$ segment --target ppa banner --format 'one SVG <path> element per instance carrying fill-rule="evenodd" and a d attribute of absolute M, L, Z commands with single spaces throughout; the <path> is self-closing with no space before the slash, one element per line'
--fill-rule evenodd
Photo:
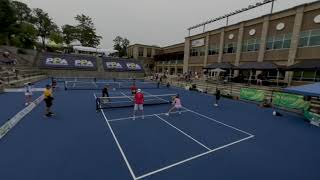
<path fill-rule="evenodd" d="M 90 60 L 83 59 L 81 60 L 75 60 L 74 62 L 74 66 L 77 68 L 91 69 L 95 68 L 95 64 L 94 61 Z"/>
<path fill-rule="evenodd" d="M 66 69 L 80 69 L 93 70 L 97 69 L 97 64 L 96 59 L 95 57 L 78 55 L 61 54 L 57 54 L 47 53 L 43 55 L 42 62 L 43 67 L 48 68 L 53 68 Z"/>
<path fill-rule="evenodd" d="M 246 100 L 261 102 L 265 99 L 265 92 L 262 90 L 253 89 L 249 88 L 242 88 L 240 92 L 240 98 Z"/>
<path fill-rule="evenodd" d="M 133 71 L 141 71 L 142 69 L 141 65 L 140 65 L 136 63 L 131 62 L 127 62 L 126 65 L 127 69 Z"/>
<path fill-rule="evenodd" d="M 134 62 L 127 59 L 119 59 L 113 58 L 107 57 L 109 58 L 104 58 L 103 61 L 104 69 L 107 71 L 143 71 L 142 65 L 137 62 Z"/>
<path fill-rule="evenodd" d="M 121 71 L 125 70 L 123 66 L 120 62 L 112 61 L 105 61 L 105 68 L 108 70 L 117 70 Z"/>
<path fill-rule="evenodd" d="M 273 92 L 273 103 L 274 105 L 283 107 L 293 109 L 306 110 L 309 108 L 310 104 L 308 101 L 305 101 L 303 96 L 299 95 L 284 93 L 279 92 L 275 92 L 274 94 Z"/>
<path fill-rule="evenodd" d="M 66 59 L 58 57 L 46 57 L 45 60 L 44 65 L 50 67 L 68 67 L 70 66 L 70 62 Z"/>

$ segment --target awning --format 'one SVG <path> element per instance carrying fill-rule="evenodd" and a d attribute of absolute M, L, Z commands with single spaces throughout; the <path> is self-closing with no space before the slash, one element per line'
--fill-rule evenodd
<path fill-rule="evenodd" d="M 292 87 L 284 89 L 285 92 L 297 94 L 307 96 L 313 96 L 320 97 L 320 83 L 313 83 L 315 84 L 311 84 L 300 86 Z"/>
<path fill-rule="evenodd" d="M 312 70 L 320 70 L 320 60 L 304 60 L 304 61 L 297 63 L 288 67 L 287 70 L 294 71 Z"/>
<path fill-rule="evenodd" d="M 232 64 L 228 63 L 213 63 L 215 64 L 210 64 L 203 68 L 204 69 L 222 69 L 226 70 L 231 69 L 235 69 L 233 68 L 237 67 Z"/>
<path fill-rule="evenodd" d="M 281 67 L 275 64 L 270 62 L 247 62 L 249 63 L 245 63 L 238 66 L 238 69 L 243 70 L 277 70 Z"/>

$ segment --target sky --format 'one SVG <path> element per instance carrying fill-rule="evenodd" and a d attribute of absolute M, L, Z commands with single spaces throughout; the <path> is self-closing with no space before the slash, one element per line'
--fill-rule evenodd
<path fill-rule="evenodd" d="M 47 12 L 57 25 L 61 26 L 67 24 L 76 24 L 74 17 L 78 14 L 84 14 L 90 16 L 95 24 L 97 30 L 97 34 L 103 37 L 100 47 L 108 49 L 113 47 L 113 39 L 117 36 L 125 37 L 130 40 L 130 44 L 138 43 L 151 45 L 166 46 L 184 42 L 184 39 L 188 34 L 187 28 L 205 21 L 209 19 L 218 17 L 233 11 L 247 7 L 252 4 L 264 1 L 262 0 L 19 0 L 29 5 L 32 8 L 41 8 Z M 246 20 L 261 16 L 270 12 L 270 4 L 230 18 L 230 24 L 234 24 Z M 275 12 L 290 8 L 300 4 L 316 1 L 314 0 L 276 0 L 274 8 Z M 225 21 L 220 21 L 207 26 L 207 30 L 212 30 L 224 26 Z M 201 28 L 191 32 L 195 34 L 202 32 Z"/>

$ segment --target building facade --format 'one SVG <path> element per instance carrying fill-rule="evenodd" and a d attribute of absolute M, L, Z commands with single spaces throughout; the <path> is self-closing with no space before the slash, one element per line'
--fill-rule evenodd
<path fill-rule="evenodd" d="M 201 74 L 203 73 L 203 68 L 210 64 L 219 63 L 230 63 L 237 66 L 244 63 L 253 62 L 270 62 L 282 66 L 289 66 L 302 61 L 315 60 L 320 60 L 320 1 L 311 3 L 303 4 L 290 9 L 260 17 L 228 26 L 184 38 L 186 42 L 166 47 L 160 48 L 159 53 L 155 53 L 154 59 L 157 73 L 166 71 L 172 74 L 187 72 L 191 72 Z M 142 53 L 142 48 L 140 51 L 136 49 L 134 53 Z M 286 73 L 287 78 L 294 74 Z M 240 72 L 235 72 L 235 76 Z"/>
<path fill-rule="evenodd" d="M 155 67 L 155 63 L 154 59 L 155 55 L 160 54 L 160 52 L 161 48 L 157 46 L 153 46 L 138 44 L 132 44 L 134 45 L 130 45 L 127 50 L 127 54 L 129 58 L 137 59 L 143 62 L 144 68 L 145 69 L 153 71 Z"/>

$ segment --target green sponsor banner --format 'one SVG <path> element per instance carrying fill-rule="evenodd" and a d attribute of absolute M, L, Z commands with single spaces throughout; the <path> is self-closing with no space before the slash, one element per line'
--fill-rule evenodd
<path fill-rule="evenodd" d="M 320 122 L 320 115 L 312 112 L 306 111 L 304 113 L 304 117 L 309 120 L 311 121 L 315 121 Z"/>
<path fill-rule="evenodd" d="M 240 98 L 243 99 L 252 101 L 256 101 L 260 102 L 264 100 L 265 96 L 265 92 L 262 90 L 253 89 L 249 88 L 242 88 L 240 92 Z"/>
<path fill-rule="evenodd" d="M 308 109 L 310 104 L 308 101 L 304 101 L 304 97 L 300 95 L 291 94 L 285 93 L 276 92 L 274 93 L 273 94 L 273 103 L 274 105 L 283 107 L 293 109 L 306 110 Z"/>

